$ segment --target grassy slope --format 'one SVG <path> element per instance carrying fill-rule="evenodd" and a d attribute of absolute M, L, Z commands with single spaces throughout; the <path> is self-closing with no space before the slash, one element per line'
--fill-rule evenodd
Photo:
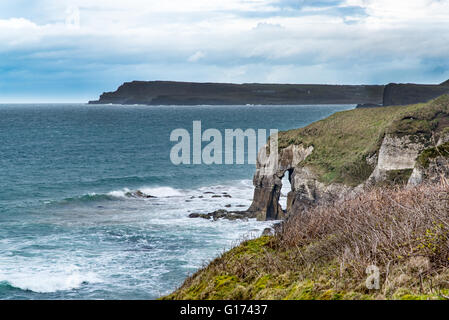
<path fill-rule="evenodd" d="M 374 190 L 357 199 L 335 206 L 315 208 L 310 214 L 299 215 L 285 223 L 284 230 L 271 237 L 263 237 L 245 242 L 214 260 L 206 267 L 187 279 L 181 288 L 163 299 L 232 299 L 325 299 L 446 299 L 449 293 L 449 187 L 436 185 L 419 187 L 411 190 L 387 189 Z M 374 264 L 380 268 L 380 290 L 368 290 L 365 285 L 366 277 L 365 268 Z"/>
<path fill-rule="evenodd" d="M 312 167 L 319 176 L 321 181 L 327 183 L 338 182 L 353 186 L 360 184 L 372 173 L 373 169 L 366 162 L 366 157 L 375 154 L 379 148 L 385 133 L 392 133 L 399 136 L 407 134 L 418 134 L 430 135 L 449 114 L 449 96 L 443 96 L 433 101 L 425 104 L 420 104 L 403 107 L 393 107 L 358 109 L 336 113 L 328 118 L 314 123 L 304 128 L 279 133 L 279 147 L 284 148 L 292 144 L 298 144 L 313 145 L 315 149 L 313 153 L 304 163 Z"/>

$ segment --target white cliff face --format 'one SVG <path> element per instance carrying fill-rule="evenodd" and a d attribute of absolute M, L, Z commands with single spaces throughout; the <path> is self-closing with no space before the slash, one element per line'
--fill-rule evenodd
<path fill-rule="evenodd" d="M 348 197 L 351 197 L 357 193 L 353 191 L 357 189 L 337 183 L 334 183 L 327 185 L 319 181 L 317 176 L 309 167 L 296 167 L 293 171 L 291 181 L 292 191 L 288 194 L 287 209 L 288 212 L 295 212 L 303 208 L 313 204 L 342 200 Z"/>
<path fill-rule="evenodd" d="M 291 151 L 291 157 L 292 161 L 289 164 L 289 168 L 292 168 L 298 166 L 301 162 L 305 161 L 307 157 L 311 155 L 314 149 L 313 145 L 308 147 L 309 148 L 305 148 L 301 145 L 293 145 L 283 150 L 283 154 L 287 153 L 289 156 Z M 285 156 L 281 157 L 284 158 Z M 290 159 L 290 157 L 287 158 Z"/>
<path fill-rule="evenodd" d="M 445 143 L 449 142 L 449 132 L 444 132 L 446 133 L 443 133 L 440 137 L 438 141 L 437 146 L 439 146 Z"/>
<path fill-rule="evenodd" d="M 419 154 L 425 147 L 424 143 L 414 142 L 411 136 L 398 137 L 386 135 L 379 151 L 378 164 L 377 166 L 379 170 L 400 170 L 413 168 L 416 160 Z"/>
<path fill-rule="evenodd" d="M 423 170 L 418 167 L 415 167 L 408 181 L 408 186 L 414 186 L 418 185 L 422 183 L 424 178 L 423 175 Z"/>
<path fill-rule="evenodd" d="M 281 151 L 278 157 L 272 154 L 270 158 L 265 158 L 265 149 L 262 150 L 258 158 L 257 170 L 253 180 L 255 188 L 253 202 L 248 211 L 252 212 L 256 212 L 259 220 L 282 219 L 290 212 L 299 210 L 304 206 L 308 206 L 320 202 L 331 201 L 344 198 L 350 194 L 354 194 L 355 189 L 341 184 L 336 184 L 326 185 L 320 182 L 317 176 L 309 167 L 301 165 L 313 152 L 314 148 L 310 146 L 306 148 L 302 145 L 291 145 Z M 287 207 L 287 212 L 284 212 L 279 204 L 280 193 L 282 186 L 282 179 L 288 171 L 292 189 L 288 194 Z"/>
<path fill-rule="evenodd" d="M 418 165 L 414 168 L 413 172 L 408 182 L 408 186 L 415 186 L 420 184 L 425 181 L 429 182 L 438 183 L 444 179 L 448 182 L 449 172 L 449 160 L 446 158 L 441 156 L 430 160 L 428 165 L 425 167 Z"/>
<path fill-rule="evenodd" d="M 276 220 L 285 218 L 285 214 L 279 203 L 279 199 L 282 186 L 282 179 L 287 171 L 291 171 L 309 156 L 313 151 L 313 147 L 306 148 L 301 145 L 292 145 L 280 151 L 279 155 L 271 151 L 269 156 L 266 155 L 266 148 L 262 148 L 258 156 L 257 169 L 253 179 L 255 190 L 252 204 L 248 211 L 255 212 L 259 220 Z"/>
<path fill-rule="evenodd" d="M 449 160 L 442 156 L 440 156 L 433 159 L 429 160 L 429 164 L 425 167 L 422 166 L 417 163 L 414 168 L 411 176 L 408 182 L 408 186 L 415 186 L 421 184 L 423 181 L 438 182 L 440 181 L 442 177 L 449 178 Z M 446 132 L 440 136 L 438 140 L 437 147 L 441 146 L 449 141 L 449 133 Z"/>
<path fill-rule="evenodd" d="M 309 156 L 313 152 L 314 148 L 311 146 L 307 148 L 301 145 L 290 145 L 290 146 L 282 150 L 279 155 L 272 152 L 268 155 L 266 155 L 266 150 L 268 146 L 262 149 L 259 153 L 257 161 L 257 172 L 263 175 L 268 175 L 275 174 L 280 172 L 283 175 L 286 171 L 295 167 Z"/>
<path fill-rule="evenodd" d="M 426 149 L 426 142 L 416 136 L 408 136 L 398 137 L 387 134 L 384 139 L 378 153 L 378 157 L 377 164 L 373 172 L 369 178 L 367 184 L 373 184 L 387 180 L 387 173 L 390 171 L 414 169 L 416 160 L 422 150 Z"/>

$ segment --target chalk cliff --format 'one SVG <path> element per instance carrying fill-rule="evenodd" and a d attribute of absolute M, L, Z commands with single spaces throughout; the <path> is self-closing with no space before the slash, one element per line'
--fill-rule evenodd
<path fill-rule="evenodd" d="M 273 163 L 258 163 L 254 179 L 254 199 L 249 211 L 262 220 L 278 220 L 300 212 L 312 206 L 353 198 L 372 186 L 399 184 L 412 186 L 427 181 L 439 181 L 442 176 L 449 178 L 449 96 L 443 96 L 424 105 L 414 105 L 406 107 L 394 107 L 370 109 L 359 109 L 343 112 L 304 128 L 281 133 L 279 137 L 279 154 L 277 166 L 273 168 Z M 291 186 L 286 208 L 281 208 L 279 201 L 282 179 L 288 173 Z M 365 135 L 353 122 L 360 121 L 359 126 L 366 128 Z M 363 142 L 357 147 L 350 141 L 354 138 Z"/>

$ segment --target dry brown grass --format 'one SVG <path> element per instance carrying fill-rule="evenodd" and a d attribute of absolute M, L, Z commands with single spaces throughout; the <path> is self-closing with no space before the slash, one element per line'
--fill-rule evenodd
<path fill-rule="evenodd" d="M 179 289 L 164 299 L 449 299 L 449 185 L 443 178 L 441 183 L 424 185 L 412 188 L 396 187 L 371 189 L 355 199 L 313 208 L 306 212 L 299 213 L 287 220 L 274 236 L 246 241 L 214 260 L 206 267 L 187 279 Z M 366 267 L 376 265 L 380 271 L 380 290 L 369 290 L 365 284 L 367 278 Z"/>
<path fill-rule="evenodd" d="M 307 212 L 295 215 L 286 222 L 281 230 L 276 236 L 276 241 L 279 247 L 286 248 L 308 248 L 300 254 L 303 264 L 313 264 L 319 261 L 330 261 L 336 259 L 341 263 L 349 266 L 362 275 L 365 271 L 366 266 L 371 265 L 385 266 L 402 262 L 413 257 L 421 257 L 429 260 L 433 270 L 449 266 L 449 189 L 447 181 L 443 179 L 439 185 L 423 185 L 410 189 L 398 187 L 373 189 L 355 199 L 346 201 L 338 204 L 316 207 Z"/>

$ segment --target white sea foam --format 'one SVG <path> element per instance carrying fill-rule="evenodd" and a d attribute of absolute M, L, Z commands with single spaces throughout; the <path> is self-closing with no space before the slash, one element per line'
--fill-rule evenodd
<path fill-rule="evenodd" d="M 125 188 L 121 190 L 112 191 L 108 193 L 108 195 L 113 197 L 120 198 L 126 198 L 126 194 L 130 192 L 130 190 L 126 188 Z"/>
<path fill-rule="evenodd" d="M 183 190 L 166 186 L 152 187 L 142 187 L 132 190 L 128 188 L 124 188 L 120 190 L 115 190 L 106 194 L 109 196 L 119 198 L 129 198 L 131 193 L 136 192 L 140 192 L 147 196 L 152 196 L 158 198 L 185 197 L 189 197 L 203 195 L 208 193 L 211 194 L 232 194 L 237 198 L 248 200 L 252 195 L 253 186 L 251 180 L 243 180 L 227 185 L 219 185 L 203 187 L 196 189 Z M 90 197 L 96 193 L 90 193 Z"/>
<path fill-rule="evenodd" d="M 131 193 L 136 192 L 140 192 L 147 196 L 151 196 L 159 198 L 176 197 L 186 195 L 180 190 L 169 187 L 144 187 L 133 190 L 128 188 L 124 188 L 121 190 L 115 190 L 106 194 L 109 196 L 117 198 L 129 198 Z"/>
<path fill-rule="evenodd" d="M 151 187 L 147 186 L 120 189 L 101 194 L 89 195 L 102 201 L 101 207 L 96 205 L 70 208 L 70 215 L 61 215 L 59 220 L 51 220 L 55 224 L 69 226 L 75 233 L 43 236 L 13 245 L 7 242 L 0 242 L 0 250 L 11 251 L 11 255 L 5 254 L 0 262 L 0 281 L 20 289 L 41 293 L 69 292 L 80 289 L 80 294 L 93 298 L 104 298 L 95 291 L 99 287 L 116 292 L 118 288 L 123 288 L 123 293 L 118 293 L 120 297 L 128 298 L 126 291 L 134 291 L 144 297 L 155 298 L 172 290 L 181 282 L 167 281 L 166 273 L 172 271 L 166 262 L 175 263 L 179 266 L 177 270 L 185 275 L 190 274 L 222 252 L 236 245 L 242 240 L 259 236 L 265 228 L 272 226 L 273 221 L 259 222 L 254 219 L 237 221 L 196 219 L 189 219 L 189 213 L 208 213 L 219 209 L 236 210 L 246 210 L 251 204 L 254 188 L 250 179 L 190 189 L 177 189 L 166 186 Z M 39 251 L 38 255 L 23 257 L 12 253 L 24 249 Z M 158 198 L 140 199 L 131 195 L 138 191 Z M 123 199 L 123 201 L 107 201 L 109 196 Z M 66 246 L 80 248 L 75 251 L 65 250 Z M 58 244 L 57 248 L 45 251 L 39 248 L 53 248 L 54 244 Z M 137 287 L 129 283 L 138 283 Z"/>
<path fill-rule="evenodd" d="M 54 270 L 50 267 L 43 270 L 37 270 L 33 269 L 29 270 L 4 271 L 0 270 L 0 282 L 8 283 L 11 286 L 23 290 L 32 291 L 38 293 L 51 293 L 61 291 L 66 291 L 80 288 L 84 284 L 101 283 L 101 279 L 93 272 L 83 272 L 72 266 L 70 266 L 61 270 Z"/>
<path fill-rule="evenodd" d="M 184 193 L 179 190 L 169 187 L 157 187 L 153 188 L 140 188 L 139 190 L 146 195 L 148 195 L 160 198 L 169 197 L 177 197 L 185 195 Z"/>

